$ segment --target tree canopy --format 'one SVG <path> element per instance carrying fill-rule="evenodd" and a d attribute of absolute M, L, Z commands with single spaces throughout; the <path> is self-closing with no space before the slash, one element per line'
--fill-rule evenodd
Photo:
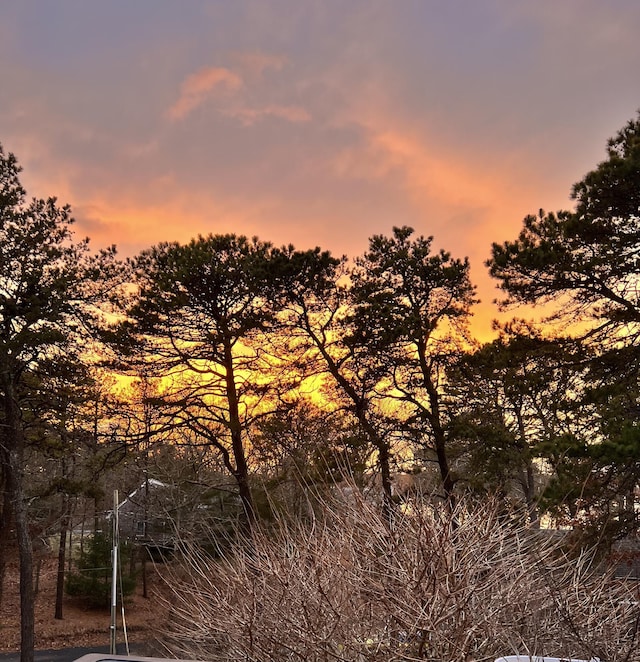
<path fill-rule="evenodd" d="M 640 320 L 640 293 L 638 279 L 640 268 L 640 115 L 629 123 L 608 142 L 608 157 L 573 187 L 572 196 L 576 202 L 575 210 L 547 213 L 541 210 L 537 216 L 531 215 L 524 219 L 523 228 L 516 240 L 493 245 L 491 258 L 487 263 L 491 275 L 498 279 L 500 288 L 507 294 L 502 306 L 553 302 L 560 305 L 555 314 L 581 322 L 590 321 L 590 332 L 605 331 L 611 334 L 621 332 L 635 340 Z"/>
<path fill-rule="evenodd" d="M 79 353 L 78 337 L 96 320 L 96 303 L 105 293 L 107 280 L 114 275 L 114 249 L 90 256 L 87 239 L 75 243 L 72 230 L 73 220 L 69 206 L 59 206 L 55 198 L 28 200 L 19 178 L 20 168 L 14 154 L 6 154 L 0 146 L 0 421 L 0 476 L 5 494 L 2 516 L 3 534 L 8 530 L 8 518 L 13 514 L 19 546 L 22 623 L 22 661 L 33 659 L 33 602 L 32 553 L 24 482 L 26 429 L 34 387 L 47 379 L 60 363 L 54 359 Z"/>
<path fill-rule="evenodd" d="M 369 249 L 357 262 L 353 275 L 351 324 L 353 329 L 346 342 L 365 346 L 377 367 L 378 379 L 386 381 L 385 394 L 408 411 L 404 425 L 416 432 L 421 444 L 435 453 L 445 494 L 451 498 L 455 482 L 447 451 L 445 414 L 442 399 L 446 368 L 453 356 L 462 351 L 472 306 L 476 303 L 475 288 L 470 280 L 468 259 L 455 259 L 447 251 L 432 252 L 432 237 L 413 237 L 414 229 L 405 226 L 393 228 L 392 237 L 377 235 L 371 238 Z"/>
<path fill-rule="evenodd" d="M 502 302 L 503 307 L 525 304 L 551 304 L 551 318 L 567 323 L 577 338 L 589 347 L 589 356 L 578 370 L 583 370 L 580 397 L 583 417 L 589 420 L 588 433 L 584 437 L 569 435 L 552 441 L 548 457 L 553 459 L 555 474 L 546 493 L 547 504 L 569 508 L 574 521 L 579 515 L 601 533 L 604 526 L 619 536 L 637 528 L 637 516 L 629 505 L 640 476 L 640 459 L 637 453 L 640 380 L 640 126 L 640 113 L 608 141 L 606 159 L 572 187 L 575 210 L 527 216 L 516 241 L 493 245 L 491 259 L 486 263 L 507 297 Z"/>

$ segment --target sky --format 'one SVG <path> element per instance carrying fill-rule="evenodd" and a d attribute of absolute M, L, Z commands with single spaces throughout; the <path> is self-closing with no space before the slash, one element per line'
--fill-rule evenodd
<path fill-rule="evenodd" d="M 164 240 L 185 242 L 199 234 L 233 232 L 303 249 L 317 246 L 352 257 L 364 252 L 372 234 L 389 234 L 393 226 L 409 225 L 455 257 L 468 257 L 482 303 L 476 308 L 474 333 L 489 337 L 497 293 L 484 265 L 493 243 L 516 238 L 526 214 L 571 207 L 570 186 L 605 158 L 606 143 L 640 108 L 640 2 L 634 0 L 62 0 L 0 2 L 0 143 L 19 158 L 29 196 L 54 196 L 72 206 L 78 236 L 89 236 L 95 249 L 114 244 L 125 257 Z"/>

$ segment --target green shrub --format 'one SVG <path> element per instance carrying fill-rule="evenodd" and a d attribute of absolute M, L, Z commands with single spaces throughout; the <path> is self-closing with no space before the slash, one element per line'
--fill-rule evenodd
<path fill-rule="evenodd" d="M 66 584 L 66 590 L 69 595 L 83 599 L 92 608 L 106 608 L 110 606 L 112 574 L 112 544 L 109 536 L 102 533 L 96 533 L 89 538 L 78 561 L 76 571 L 69 574 Z M 135 575 L 120 573 L 121 581 L 118 590 L 118 595 L 128 596 L 134 591 L 136 584 Z M 131 551 L 129 545 L 120 545 L 120 568 L 127 568 Z"/>

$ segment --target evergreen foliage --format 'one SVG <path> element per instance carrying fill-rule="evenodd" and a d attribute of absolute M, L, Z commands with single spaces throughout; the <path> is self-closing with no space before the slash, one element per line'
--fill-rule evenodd
<path fill-rule="evenodd" d="M 21 169 L 14 154 L 6 154 L 0 145 L 0 421 L 0 480 L 4 492 L 1 525 L 3 537 L 7 535 L 10 518 L 14 521 L 20 557 L 21 625 L 21 661 L 29 662 L 33 659 L 34 631 L 33 556 L 25 478 L 28 426 L 43 428 L 43 412 L 33 408 L 34 393 L 56 370 L 62 356 L 78 354 L 81 346 L 91 344 L 89 330 L 101 319 L 97 304 L 105 298 L 106 283 L 117 274 L 113 248 L 90 256 L 87 238 L 75 243 L 72 230 L 73 220 L 69 206 L 59 206 L 55 198 L 29 200 L 19 178 Z M 0 572 L 5 564 L 0 559 Z"/>
<path fill-rule="evenodd" d="M 112 543 L 110 537 L 101 532 L 97 532 L 87 538 L 77 563 L 76 570 L 68 575 L 66 583 L 66 590 L 69 595 L 82 599 L 88 607 L 99 609 L 108 609 L 110 605 L 112 586 Z M 136 588 L 136 576 L 129 574 L 122 574 L 118 584 L 118 597 L 131 595 Z M 123 569 L 129 567 L 129 558 L 132 552 L 131 545 L 121 543 L 119 547 L 120 564 Z"/>
<path fill-rule="evenodd" d="M 506 294 L 502 306 L 549 303 L 555 306 L 552 318 L 567 323 L 589 352 L 578 371 L 583 370 L 579 400 L 582 407 L 583 433 L 576 435 L 571 432 L 546 442 L 546 457 L 551 460 L 554 474 L 544 496 L 544 505 L 556 513 L 564 511 L 568 521 L 592 530 L 597 537 L 608 531 L 607 537 L 622 537 L 638 530 L 638 517 L 634 506 L 640 477 L 640 456 L 637 445 L 640 384 L 640 113 L 608 141 L 607 158 L 572 187 L 572 196 L 576 203 L 574 210 L 526 217 L 517 240 L 494 245 L 487 266 Z"/>
<path fill-rule="evenodd" d="M 487 263 L 491 275 L 498 279 L 500 287 L 507 294 L 503 306 L 525 303 L 557 302 L 563 307 L 555 312 L 566 318 L 572 316 L 576 322 L 591 321 L 591 333 L 612 335 L 621 332 L 630 339 L 635 339 L 640 321 L 640 291 L 638 287 L 638 274 L 640 270 L 640 114 L 608 142 L 608 157 L 573 187 L 573 197 L 576 201 L 576 210 L 532 215 L 525 218 L 522 230 L 516 240 L 493 245 L 491 258 Z"/>

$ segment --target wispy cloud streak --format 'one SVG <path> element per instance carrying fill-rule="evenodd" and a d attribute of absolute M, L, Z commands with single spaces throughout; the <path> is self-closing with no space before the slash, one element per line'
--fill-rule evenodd
<path fill-rule="evenodd" d="M 166 114 L 168 118 L 175 121 L 184 120 L 187 116 L 204 103 L 218 90 L 225 92 L 234 92 L 242 88 L 243 84 L 242 78 L 232 71 L 226 68 L 208 67 L 200 70 L 188 76 L 182 84 L 179 98 L 168 110 Z"/>

